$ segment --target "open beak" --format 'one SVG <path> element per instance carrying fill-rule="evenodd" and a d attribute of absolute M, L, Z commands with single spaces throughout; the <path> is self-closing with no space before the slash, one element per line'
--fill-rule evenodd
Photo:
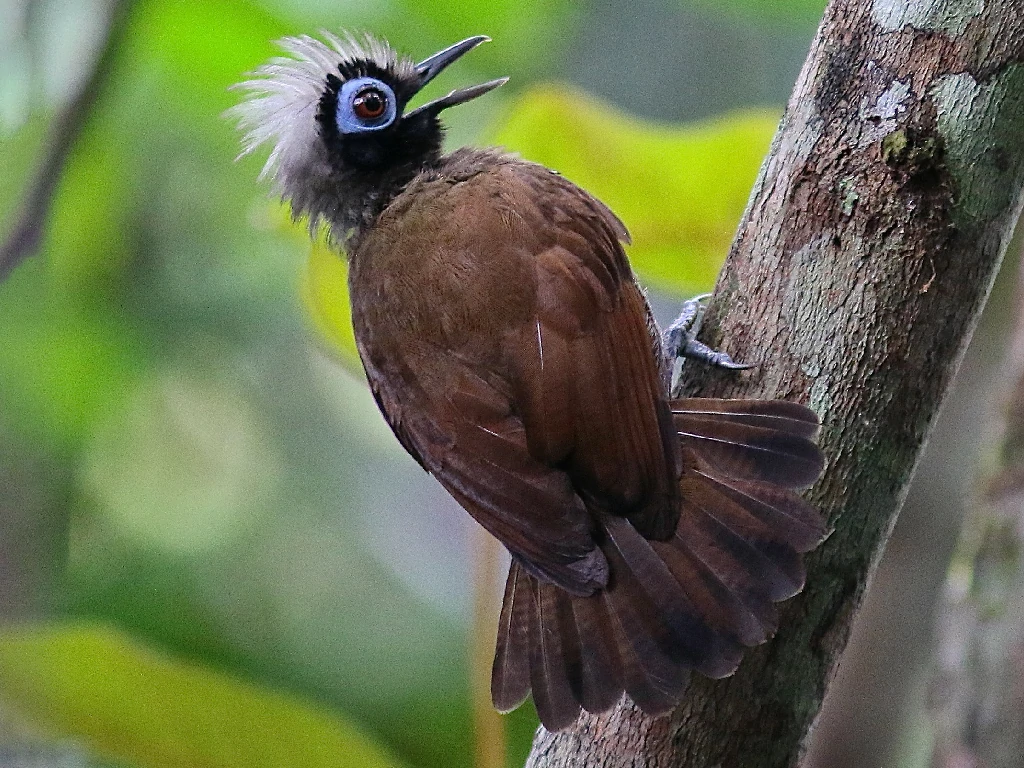
<path fill-rule="evenodd" d="M 421 89 L 447 67 L 468 52 L 482 43 L 491 41 L 489 37 L 482 35 L 465 39 L 427 58 L 416 66 L 416 71 L 420 78 L 419 88 Z M 505 77 L 467 88 L 454 90 L 442 98 L 430 102 L 412 111 L 405 116 L 407 118 L 426 111 L 437 113 L 446 108 L 460 104 L 482 95 L 502 85 L 509 80 Z"/>

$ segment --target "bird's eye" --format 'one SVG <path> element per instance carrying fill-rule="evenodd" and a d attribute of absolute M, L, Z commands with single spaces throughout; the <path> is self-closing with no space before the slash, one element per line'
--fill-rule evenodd
<path fill-rule="evenodd" d="M 372 120 L 381 117 L 384 113 L 388 105 L 387 97 L 377 88 L 370 87 L 358 93 L 352 103 L 353 111 L 357 117 L 367 120 Z"/>
<path fill-rule="evenodd" d="M 362 77 L 343 83 L 338 93 L 336 119 L 339 132 L 348 135 L 372 132 L 386 128 L 395 122 L 398 110 L 393 90 L 383 81 L 370 77 Z"/>

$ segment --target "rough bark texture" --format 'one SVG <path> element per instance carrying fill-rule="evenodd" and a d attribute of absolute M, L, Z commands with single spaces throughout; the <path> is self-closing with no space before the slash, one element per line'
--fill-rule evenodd
<path fill-rule="evenodd" d="M 932 694 L 932 719 L 935 737 L 933 768 L 1017 768 L 1024 754 L 1024 552 L 1024 268 L 1019 272 L 1017 325 L 1004 367 L 1003 420 L 992 442 L 997 460 L 987 469 L 988 479 L 966 521 L 947 583 L 946 600 L 939 621 L 939 650 Z"/>
<path fill-rule="evenodd" d="M 1024 0 L 834 0 L 828 8 L 755 188 L 705 322 L 704 341 L 726 349 L 737 359 L 762 363 L 754 372 L 740 377 L 689 369 L 684 391 L 717 396 L 775 396 L 807 402 L 824 417 L 822 443 L 831 464 L 810 496 L 834 522 L 835 534 L 809 559 L 807 589 L 782 610 L 782 629 L 772 642 L 749 653 L 736 675 L 724 681 L 695 680 L 683 705 L 670 716 L 652 721 L 626 702 L 605 716 L 586 717 L 561 735 L 539 731 L 527 766 L 662 766 L 754 768 L 794 765 L 842 649 L 868 579 L 897 514 L 918 455 L 987 296 L 1020 207 L 1024 159 Z"/>

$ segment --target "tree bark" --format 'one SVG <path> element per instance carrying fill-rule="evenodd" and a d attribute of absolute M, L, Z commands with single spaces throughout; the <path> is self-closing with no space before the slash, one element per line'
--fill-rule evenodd
<path fill-rule="evenodd" d="M 603 716 L 585 716 L 571 729 L 556 735 L 539 730 L 527 766 L 618 766 L 764 768 L 796 765 L 867 583 L 894 522 L 923 443 L 975 325 L 1020 210 L 1024 180 L 1024 0 L 834 0 L 829 5 L 754 190 L 707 315 L 703 340 L 759 367 L 744 376 L 687 369 L 680 391 L 713 396 L 780 397 L 809 403 L 823 417 L 822 445 L 829 459 L 828 471 L 808 496 L 827 513 L 836 531 L 809 560 L 805 593 L 783 606 L 781 628 L 773 641 L 750 652 L 735 676 L 718 682 L 695 677 L 683 705 L 664 719 L 648 719 L 627 701 Z"/>

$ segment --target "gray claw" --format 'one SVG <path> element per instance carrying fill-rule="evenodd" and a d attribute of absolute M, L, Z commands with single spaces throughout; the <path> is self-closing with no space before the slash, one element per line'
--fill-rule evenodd
<path fill-rule="evenodd" d="M 733 360 L 727 352 L 716 350 L 690 337 L 681 351 L 681 357 L 699 360 L 714 367 L 732 370 L 744 370 L 754 368 L 754 364 L 738 362 Z"/>
<path fill-rule="evenodd" d="M 714 367 L 730 370 L 747 370 L 756 365 L 734 361 L 728 353 L 712 349 L 696 339 L 704 309 L 702 302 L 711 296 L 708 292 L 694 297 L 684 302 L 680 315 L 664 332 L 664 343 L 666 354 L 671 364 L 680 357 L 698 360 Z"/>

